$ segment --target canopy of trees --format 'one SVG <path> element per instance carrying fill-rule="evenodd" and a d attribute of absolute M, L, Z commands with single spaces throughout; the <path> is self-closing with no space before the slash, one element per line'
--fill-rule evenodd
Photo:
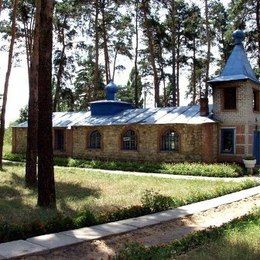
<path fill-rule="evenodd" d="M 246 33 L 246 47 L 255 70 L 259 76 L 260 56 L 259 0 L 232 0 L 227 7 L 219 0 L 190 1 L 184 0 L 122 0 L 118 1 L 98 0 L 65 0 L 56 2 L 54 7 L 53 30 L 54 39 L 53 50 L 53 70 L 52 77 L 53 111 L 72 111 L 88 109 L 89 102 L 103 98 L 103 86 L 115 78 L 116 72 L 125 70 L 121 60 L 128 60 L 129 81 L 126 86 L 122 86 L 121 99 L 133 102 L 137 107 L 142 105 L 145 93 L 151 93 L 154 99 L 155 106 L 174 106 L 179 105 L 180 97 L 180 90 L 185 91 L 188 98 L 192 104 L 197 103 L 201 96 L 207 96 L 211 93 L 206 83 L 208 79 L 220 70 L 232 49 L 232 32 L 238 28 L 244 29 Z M 16 44 L 16 55 L 26 55 L 27 59 L 29 78 L 33 49 L 33 33 L 35 25 L 35 1 L 29 0 L 20 0 L 18 4 Z M 11 24 L 12 6 L 9 1 L 1 1 L 1 13 L 10 14 L 10 19 L 2 19 L 0 26 L 0 32 L 3 38 L 8 38 L 11 34 Z M 188 81 L 188 86 L 182 85 L 180 81 L 180 75 L 183 71 Z"/>

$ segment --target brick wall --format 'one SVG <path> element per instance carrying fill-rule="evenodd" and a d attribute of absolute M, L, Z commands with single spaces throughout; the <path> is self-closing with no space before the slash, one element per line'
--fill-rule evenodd
<path fill-rule="evenodd" d="M 224 155 L 220 153 L 220 146 L 218 149 L 219 153 L 218 157 L 219 161 L 233 161 L 242 162 L 242 158 L 246 155 L 252 155 L 253 151 L 253 133 L 256 127 L 260 128 L 260 113 L 256 111 L 253 111 L 253 89 L 260 89 L 258 85 L 250 81 L 238 81 L 234 82 L 222 83 L 213 88 L 213 111 L 215 119 L 220 120 L 219 139 L 220 144 L 220 129 L 225 127 L 229 128 L 230 127 L 235 129 L 235 155 Z M 237 96 L 237 106 L 236 110 L 232 110 L 228 111 L 223 109 L 223 89 L 227 87 L 236 87 L 237 89 L 236 98 Z"/>
<path fill-rule="evenodd" d="M 260 122 L 260 113 L 253 111 L 253 89 L 260 89 L 258 85 L 250 81 L 237 81 L 235 82 L 223 83 L 214 87 L 213 90 L 213 107 L 214 117 L 219 120 L 220 120 L 222 124 L 232 124 L 236 125 L 247 124 L 255 124 L 256 117 Z M 237 109 L 229 111 L 223 109 L 223 89 L 227 87 L 237 87 Z"/>

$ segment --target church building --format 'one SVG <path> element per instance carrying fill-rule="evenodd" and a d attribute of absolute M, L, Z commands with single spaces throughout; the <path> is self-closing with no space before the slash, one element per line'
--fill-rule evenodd
<path fill-rule="evenodd" d="M 244 34 L 240 29 L 233 33 L 235 45 L 231 54 L 220 75 L 209 81 L 213 91 L 213 105 L 209 105 L 207 99 L 201 98 L 200 105 L 160 108 L 134 108 L 131 104 L 116 100 L 117 86 L 111 81 L 106 87 L 106 100 L 91 102 L 90 111 L 84 112 L 53 112 L 53 147 L 55 155 L 87 159 L 116 160 L 157 161 L 172 162 L 191 161 L 214 162 L 241 162 L 243 157 L 253 154 L 257 159 L 257 164 L 260 165 L 260 84 L 253 71 L 248 60 L 243 46 Z M 26 138 L 27 122 L 13 127 L 12 153 L 24 153 L 26 149 Z"/>

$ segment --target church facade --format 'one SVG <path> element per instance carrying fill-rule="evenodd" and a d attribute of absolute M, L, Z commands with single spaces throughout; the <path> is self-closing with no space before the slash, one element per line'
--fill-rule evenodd
<path fill-rule="evenodd" d="M 156 161 L 175 162 L 192 161 L 215 162 L 219 161 L 240 162 L 244 156 L 253 155 L 257 158 L 257 164 L 260 165 L 260 83 L 257 79 L 249 63 L 242 43 L 244 36 L 242 31 L 238 30 L 234 32 L 235 46 L 224 68 L 219 76 L 209 81 L 213 91 L 213 105 L 208 105 L 208 99 L 201 98 L 200 105 L 165 108 L 158 108 L 136 109 L 131 104 L 119 101 L 115 99 L 117 88 L 111 81 L 106 88 L 106 100 L 91 102 L 90 112 L 57 112 L 53 114 L 53 146 L 55 155 L 89 159 L 117 160 Z M 24 153 L 26 149 L 26 135 L 27 123 L 25 122 L 13 127 L 12 152 L 17 153 Z"/>

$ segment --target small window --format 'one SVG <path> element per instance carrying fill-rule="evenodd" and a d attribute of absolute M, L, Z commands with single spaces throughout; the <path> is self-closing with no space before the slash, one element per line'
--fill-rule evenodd
<path fill-rule="evenodd" d="M 100 149 L 101 147 L 101 135 L 99 131 L 95 130 L 96 131 L 91 132 L 89 136 L 89 143 L 88 147 L 92 149 Z"/>
<path fill-rule="evenodd" d="M 178 151 L 179 145 L 179 137 L 177 133 L 172 131 L 168 131 L 164 133 L 161 138 L 161 150 L 164 151 Z"/>
<path fill-rule="evenodd" d="M 135 131 L 131 130 L 129 130 L 125 132 L 122 136 L 122 149 L 125 150 L 137 150 L 137 137 Z"/>
<path fill-rule="evenodd" d="M 62 130 L 58 129 L 60 130 L 55 130 L 54 133 L 54 148 L 55 150 L 64 151 L 64 144 L 65 138 L 65 134 L 64 130 Z"/>
<path fill-rule="evenodd" d="M 234 129 L 221 129 L 221 153 L 224 154 L 234 154 L 235 148 L 234 133 Z"/>
<path fill-rule="evenodd" d="M 236 88 L 234 87 L 230 88 L 225 88 L 223 89 L 224 97 L 224 109 L 227 110 L 232 110 L 236 109 Z"/>
<path fill-rule="evenodd" d="M 259 91 L 255 90 L 253 90 L 253 110 L 256 111 L 260 111 L 260 106 L 259 102 L 260 104 L 259 100 L 260 102 L 259 97 Z"/>

